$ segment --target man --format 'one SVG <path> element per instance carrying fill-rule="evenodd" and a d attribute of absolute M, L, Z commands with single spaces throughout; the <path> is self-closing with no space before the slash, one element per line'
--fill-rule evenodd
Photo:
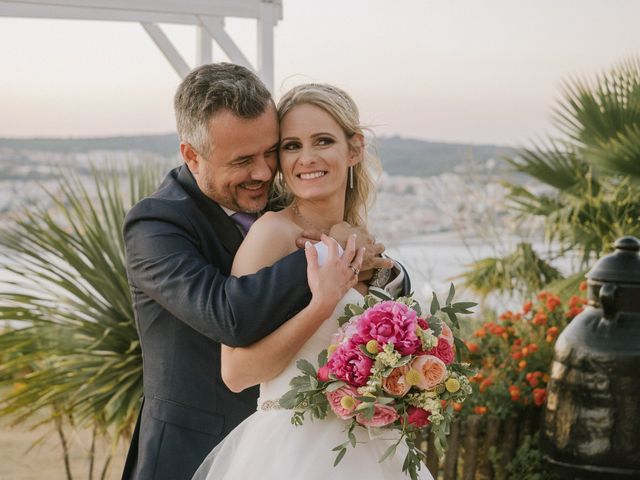
<path fill-rule="evenodd" d="M 189 479 L 210 450 L 230 431 L 256 409 L 257 386 L 234 395 L 222 382 L 220 369 L 220 343 L 232 346 L 246 346 L 267 335 L 305 306 L 310 299 L 306 276 L 307 265 L 302 249 L 254 275 L 239 278 L 229 277 L 234 255 L 250 222 L 245 214 L 261 212 L 266 206 L 277 162 L 278 125 L 275 107 L 268 91 L 256 76 L 244 68 L 229 64 L 212 64 L 197 68 L 184 79 L 175 96 L 175 108 L 183 165 L 171 171 L 154 194 L 135 205 L 127 215 L 124 226 L 128 273 L 143 355 L 144 400 L 126 463 L 122 479 L 167 480 Z M 373 257 L 380 249 L 370 244 L 367 268 L 387 266 L 388 260 Z"/>

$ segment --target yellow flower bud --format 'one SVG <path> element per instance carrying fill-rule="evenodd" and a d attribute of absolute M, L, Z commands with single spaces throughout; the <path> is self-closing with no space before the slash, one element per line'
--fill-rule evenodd
<path fill-rule="evenodd" d="M 352 410 L 356 407 L 356 403 L 353 397 L 349 396 L 345 396 L 341 399 L 340 403 L 343 408 L 347 410 Z"/>
<path fill-rule="evenodd" d="M 419 384 L 421 380 L 421 376 L 419 372 L 418 371 L 414 369 L 410 369 L 405 375 L 405 381 L 406 381 L 408 385 L 414 386 Z"/>
<path fill-rule="evenodd" d="M 328 356 L 331 356 L 335 351 L 338 348 L 337 345 L 333 344 L 330 344 L 327 350 Z"/>
<path fill-rule="evenodd" d="M 460 388 L 460 382 L 455 378 L 450 378 L 445 381 L 445 387 L 448 392 L 453 393 L 457 392 Z"/>
<path fill-rule="evenodd" d="M 372 354 L 377 354 L 379 351 L 379 345 L 377 341 L 372 339 L 368 342 L 367 343 L 365 349 L 366 347 L 367 352 L 368 352 Z"/>

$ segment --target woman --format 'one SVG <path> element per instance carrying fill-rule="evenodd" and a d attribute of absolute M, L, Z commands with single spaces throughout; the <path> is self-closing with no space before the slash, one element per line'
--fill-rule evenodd
<path fill-rule="evenodd" d="M 262 478 L 267 479 L 342 479 L 365 478 L 370 480 L 400 477 L 404 451 L 380 463 L 379 459 L 391 443 L 391 439 L 370 439 L 363 430 L 357 441 L 364 443 L 348 453 L 337 467 L 333 467 L 335 453 L 331 449 L 345 441 L 344 422 L 331 414 L 326 420 L 295 427 L 290 424 L 291 412 L 280 408 L 277 401 L 289 388 L 289 380 L 299 374 L 295 364 L 299 357 L 315 362 L 317 354 L 329 344 L 331 336 L 337 329 L 336 319 L 347 303 L 358 303 L 366 291 L 366 284 L 354 284 L 354 288 L 344 292 L 328 282 L 310 285 L 313 297 L 310 305 L 300 314 L 276 331 L 250 347 L 235 349 L 223 346 L 222 357 L 223 380 L 235 392 L 261 382 L 258 411 L 235 429 L 210 455 L 196 473 L 194 480 Z M 285 196 L 290 203 L 282 211 L 266 213 L 252 227 L 235 258 L 232 274 L 240 276 L 255 272 L 296 250 L 295 241 L 304 229 L 328 231 L 331 226 L 344 220 L 355 225 L 362 225 L 373 187 L 370 169 L 374 159 L 366 153 L 356 105 L 344 91 L 328 85 L 306 84 L 294 88 L 281 99 L 278 109 L 281 131 L 279 168 Z M 336 244 L 324 238 L 329 247 L 329 261 L 339 261 Z M 427 470 L 423 467 L 421 478 L 432 479 Z M 353 251 L 353 238 L 346 249 Z M 355 263 L 361 260 L 362 252 L 358 252 Z"/>

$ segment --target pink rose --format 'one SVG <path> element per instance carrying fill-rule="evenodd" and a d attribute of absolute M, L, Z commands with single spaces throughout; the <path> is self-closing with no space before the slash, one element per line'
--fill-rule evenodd
<path fill-rule="evenodd" d="M 365 385 L 369 377 L 371 368 L 373 364 L 373 360 L 367 356 L 352 342 L 346 342 L 339 346 L 332 355 L 327 363 L 328 368 L 337 378 L 357 387 Z"/>
<path fill-rule="evenodd" d="M 453 348 L 451 344 L 447 340 L 439 336 L 437 346 L 430 350 L 425 353 L 435 356 L 441 360 L 448 365 L 452 363 L 455 357 Z"/>
<path fill-rule="evenodd" d="M 423 355 L 415 358 L 411 363 L 411 367 L 419 372 L 421 377 L 420 383 L 416 386 L 424 390 L 429 390 L 433 388 L 444 381 L 447 375 L 447 368 L 443 361 L 432 355 Z"/>
<path fill-rule="evenodd" d="M 421 428 L 429 424 L 430 422 L 429 418 L 431 413 L 419 407 L 409 406 L 407 409 L 408 418 L 407 416 L 407 423 L 415 426 Z"/>
<path fill-rule="evenodd" d="M 444 338 L 452 347 L 454 344 L 454 336 L 452 331 L 448 325 L 444 322 L 442 322 L 442 331 L 439 337 L 440 338 Z"/>
<path fill-rule="evenodd" d="M 391 424 L 399 418 L 397 411 L 392 407 L 388 405 L 374 404 L 374 416 L 370 419 L 365 418 L 364 414 L 360 413 L 356 414 L 356 421 L 362 425 L 372 427 L 382 427 Z"/>
<path fill-rule="evenodd" d="M 330 370 L 328 366 L 325 363 L 325 365 L 319 368 L 317 372 L 317 378 L 322 382 L 327 382 L 329 379 Z"/>
<path fill-rule="evenodd" d="M 384 391 L 394 396 L 402 397 L 408 392 L 411 387 L 406 381 L 404 375 L 410 370 L 408 365 L 401 366 L 403 367 L 394 368 L 388 376 L 382 379 L 382 387 Z"/>
<path fill-rule="evenodd" d="M 360 317 L 357 324 L 358 334 L 364 343 L 374 339 L 382 346 L 388 343 L 392 343 L 396 350 L 402 355 L 414 354 L 420 346 L 420 341 L 416 335 L 417 313 L 406 305 L 393 301 L 383 301 L 366 310 Z"/>
<path fill-rule="evenodd" d="M 356 389 L 347 385 L 331 392 L 326 392 L 326 397 L 331 408 L 337 416 L 343 419 L 349 419 L 355 415 L 355 409 L 360 402 L 355 398 L 359 395 Z M 345 408 L 342 403 L 342 399 L 347 396 L 352 397 L 354 401 L 353 404 L 353 408 Z"/>

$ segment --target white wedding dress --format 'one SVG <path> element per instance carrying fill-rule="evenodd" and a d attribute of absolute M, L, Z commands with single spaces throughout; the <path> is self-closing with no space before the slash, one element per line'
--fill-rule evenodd
<path fill-rule="evenodd" d="M 337 453 L 331 449 L 348 440 L 344 430 L 346 423 L 330 411 L 325 419 L 312 421 L 307 415 L 302 426 L 291 425 L 292 411 L 273 407 L 274 402 L 290 389 L 289 381 L 300 373 L 295 364 L 300 357 L 317 366 L 317 354 L 329 345 L 332 336 L 337 330 L 337 318 L 342 314 L 347 303 L 358 303 L 363 297 L 353 288 L 343 298 L 332 315 L 306 343 L 282 373 L 270 381 L 261 384 L 257 411 L 232 431 L 207 457 L 194 476 L 192 480 L 244 480 L 249 479 L 272 480 L 325 480 L 334 479 L 353 480 L 358 479 L 377 480 L 410 478 L 401 472 L 406 450 L 402 441 L 393 457 L 389 457 L 380 463 L 379 459 L 397 437 L 394 431 L 378 430 L 379 437 L 373 438 L 366 429 L 358 427 L 355 431 L 358 443 L 355 448 L 349 447 L 341 462 L 335 468 L 333 464 Z M 424 480 L 434 480 L 423 464 L 418 477 Z"/>

